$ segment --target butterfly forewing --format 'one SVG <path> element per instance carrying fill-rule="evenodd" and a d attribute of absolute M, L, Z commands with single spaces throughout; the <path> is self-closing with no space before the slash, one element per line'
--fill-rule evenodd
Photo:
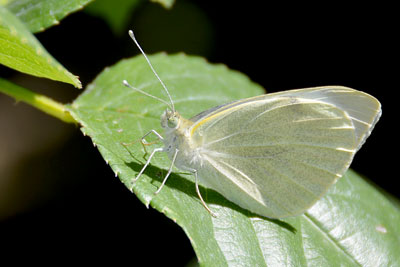
<path fill-rule="evenodd" d="M 355 130 L 356 140 L 359 149 L 369 135 L 376 123 L 379 119 L 381 114 L 381 107 L 379 101 L 370 95 L 347 87 L 339 86 L 332 86 L 328 87 L 319 87 L 304 89 L 286 91 L 269 95 L 298 97 L 320 101 L 333 105 L 347 113 L 352 120 Z"/>

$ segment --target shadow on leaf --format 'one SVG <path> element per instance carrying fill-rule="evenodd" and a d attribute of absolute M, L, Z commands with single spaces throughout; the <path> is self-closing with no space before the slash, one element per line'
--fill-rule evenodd
<path fill-rule="evenodd" d="M 287 229 L 288 230 L 293 233 L 296 233 L 296 229 L 290 224 L 284 221 L 277 219 L 273 219 L 256 214 L 244 209 L 233 203 L 228 200 L 219 193 L 209 188 L 205 188 L 200 185 L 200 191 L 206 203 L 218 205 L 222 207 L 228 208 L 239 212 L 250 218 L 255 217 L 263 219 Z M 165 186 L 169 188 L 178 190 L 194 198 L 199 199 L 195 189 L 195 183 L 180 175 L 176 173 L 171 173 Z M 165 174 L 165 170 L 159 168 L 153 165 L 148 165 L 144 173 L 144 174 L 161 183 L 163 179 Z M 135 162 L 125 163 L 125 164 L 136 173 L 139 173 L 144 166 Z"/>

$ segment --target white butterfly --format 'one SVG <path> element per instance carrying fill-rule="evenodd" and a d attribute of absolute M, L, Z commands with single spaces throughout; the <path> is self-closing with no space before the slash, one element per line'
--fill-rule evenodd
<path fill-rule="evenodd" d="M 124 84 L 131 88 L 165 103 L 169 107 L 162 116 L 161 123 L 165 131 L 165 137 L 153 130 L 144 136 L 153 133 L 164 142 L 164 147 L 154 149 L 135 181 L 139 178 L 156 152 L 166 152 L 171 160 L 171 166 L 156 194 L 161 190 L 172 170 L 172 165 L 194 174 L 196 190 L 203 205 L 211 214 L 215 215 L 209 208 L 203 199 L 198 188 L 199 183 L 220 193 L 229 200 L 242 207 L 257 214 L 271 218 L 280 218 L 299 215 L 304 212 L 323 196 L 327 191 L 347 170 L 354 156 L 368 137 L 381 114 L 380 102 L 366 93 L 342 86 L 331 86 L 310 88 L 273 93 L 240 100 L 207 110 L 188 120 L 181 117 L 174 107 L 173 101 L 167 89 L 153 68 L 147 57 L 130 31 L 130 35 L 141 51 L 152 70 L 167 92 L 170 103 L 130 86 L 126 80 Z"/>

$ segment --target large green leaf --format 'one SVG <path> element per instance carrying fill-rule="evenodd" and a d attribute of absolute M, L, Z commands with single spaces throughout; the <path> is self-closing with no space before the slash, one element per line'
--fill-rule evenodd
<path fill-rule="evenodd" d="M 31 33 L 19 19 L 6 9 L 0 6 L 0 63 L 17 70 L 34 76 L 43 77 L 72 84 L 77 87 L 81 88 L 81 84 L 78 78 L 69 72 L 49 54 L 36 38 Z"/>
<path fill-rule="evenodd" d="M 59 21 L 71 13 L 83 8 L 87 4 L 94 0 L 9 0 L 5 6 L 18 17 L 26 26 L 30 31 L 35 33 L 43 30 L 51 26 L 59 23 Z"/>
<path fill-rule="evenodd" d="M 170 163 L 166 155 L 161 154 L 156 156 L 141 178 L 133 187 L 133 191 L 146 206 L 150 205 L 172 219 L 182 227 L 190 239 L 201 264 L 208 266 L 385 266 L 400 265 L 400 215 L 398 210 L 380 193 L 352 171 L 347 172 L 323 199 L 319 201 L 304 215 L 282 220 L 270 220 L 257 217 L 229 202 L 215 191 L 202 188 L 202 196 L 219 217 L 213 218 L 202 206 L 196 194 L 192 177 L 175 171 L 159 195 L 154 195 Z M 126 79 L 135 86 L 149 93 L 166 99 L 159 84 L 142 57 L 138 57 L 129 60 L 125 60 L 112 67 L 105 70 L 70 107 L 73 116 L 81 123 L 83 132 L 91 137 L 110 166 L 128 188 L 131 186 L 131 179 L 135 177 L 145 163 L 143 147 L 137 142 L 130 145 L 123 144 L 137 140 L 151 129 L 160 130 L 160 115 L 166 107 L 165 105 L 122 86 L 122 80 Z M 185 117 L 190 117 L 210 107 L 237 99 L 263 93 L 262 89 L 240 73 L 229 70 L 224 65 L 212 65 L 200 58 L 181 55 L 168 56 L 162 53 L 149 58 L 170 90 L 177 109 Z"/>

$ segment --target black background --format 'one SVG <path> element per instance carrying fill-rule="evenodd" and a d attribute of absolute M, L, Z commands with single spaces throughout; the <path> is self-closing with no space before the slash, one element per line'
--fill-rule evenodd
<path fill-rule="evenodd" d="M 176 52 L 183 51 L 189 54 L 199 54 L 214 63 L 222 63 L 247 75 L 254 81 L 260 84 L 269 92 L 323 85 L 344 85 L 366 92 L 376 97 L 382 103 L 383 115 L 371 136 L 355 158 L 351 168 L 366 176 L 386 191 L 399 197 L 394 153 L 398 150 L 397 132 L 398 112 L 398 47 L 396 23 L 393 7 L 362 4 L 355 6 L 335 2 L 323 4 L 266 4 L 259 1 L 234 3 L 230 1 L 178 1 L 170 12 L 155 4 L 145 2 L 132 13 L 128 28 L 133 28 L 144 49 L 150 54 L 159 51 Z M 45 150 L 22 161 L 21 175 L 28 177 L 30 173 L 40 172 L 42 181 L 54 181 L 50 187 L 54 192 L 28 209 L 16 212 L 0 221 L 0 240 L 7 249 L 2 251 L 16 262 L 23 260 L 40 263 L 55 258 L 54 264 L 67 261 L 75 262 L 102 263 L 106 260 L 133 265 L 142 260 L 153 265 L 163 264 L 184 265 L 195 257 L 188 238 L 177 225 L 153 209 L 148 209 L 119 182 L 87 137 L 83 137 L 79 131 L 70 126 L 74 134 L 55 150 Z M 106 66 L 112 65 L 120 59 L 137 54 L 137 50 L 126 35 L 115 36 L 104 22 L 83 12 L 77 12 L 62 20 L 61 24 L 36 35 L 48 51 L 73 73 L 80 76 L 85 86 Z M 71 101 L 81 92 L 71 87 L 61 98 L 65 102 Z M 10 78 L 15 74 L 11 71 L 3 70 Z"/>

